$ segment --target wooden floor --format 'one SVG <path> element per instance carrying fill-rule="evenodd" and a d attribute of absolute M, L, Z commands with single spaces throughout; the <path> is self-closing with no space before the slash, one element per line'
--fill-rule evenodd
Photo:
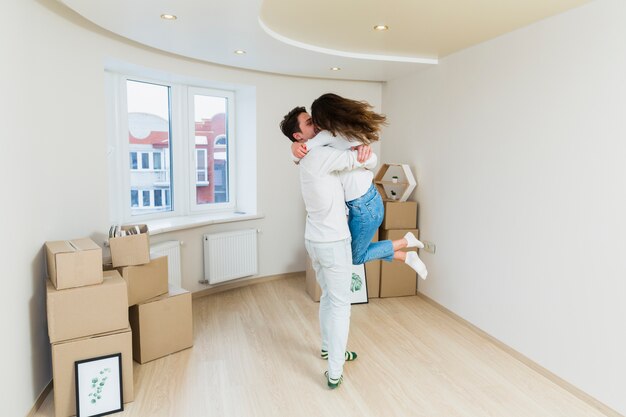
<path fill-rule="evenodd" d="M 135 401 L 126 405 L 120 416 L 222 417 L 277 416 L 347 416 L 502 417 L 592 417 L 604 415 L 512 357 L 487 339 L 417 296 L 388 299 L 372 299 L 369 304 L 353 306 L 349 348 L 358 352 L 359 359 L 344 366 L 344 384 L 334 391 L 327 389 L 323 374 L 327 362 L 319 358 L 318 304 L 311 301 L 305 291 L 303 277 L 278 280 L 232 290 L 197 299 L 193 303 L 195 344 L 193 348 L 144 365 L 134 364 Z M 41 417 L 54 416 L 52 392 L 35 415 Z"/>

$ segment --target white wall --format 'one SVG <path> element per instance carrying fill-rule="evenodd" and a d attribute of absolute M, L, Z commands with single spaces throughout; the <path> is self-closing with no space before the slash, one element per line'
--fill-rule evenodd
<path fill-rule="evenodd" d="M 256 87 L 257 111 L 256 131 L 258 151 L 258 208 L 266 217 L 260 220 L 199 228 L 156 236 L 155 240 L 180 239 L 187 242 L 183 253 L 185 287 L 195 290 L 202 275 L 201 235 L 208 232 L 250 227 L 260 228 L 260 276 L 304 270 L 303 232 L 304 214 L 296 168 L 288 156 L 289 141 L 279 132 L 278 124 L 284 114 L 296 105 L 308 104 L 319 95 L 328 91 L 364 99 L 380 108 L 382 85 L 374 83 L 330 81 L 278 76 L 200 63 L 138 46 L 94 27 L 52 0 L 10 0 L 3 3 L 8 20 L 0 26 L 0 73 L 3 83 L 0 109 L 3 115 L 0 166 L 3 181 L 2 228 L 3 301 L 0 321 L 3 340 L 4 363 L 0 391 L 7 400 L 0 403 L 0 416 L 24 416 L 52 376 L 45 318 L 44 278 L 42 245 L 44 241 L 89 236 L 101 243 L 109 223 L 107 188 L 104 83 L 104 63 L 106 59 L 117 59 L 153 69 L 228 83 L 239 83 Z"/>
<path fill-rule="evenodd" d="M 622 414 L 626 414 L 626 301 L 626 243 L 626 24 L 626 3 L 622 0 L 600 0 L 442 59 L 437 67 L 388 83 L 383 89 L 383 109 L 391 121 L 383 137 L 383 161 L 410 163 L 419 181 L 415 196 L 418 202 L 421 237 L 437 244 L 437 254 L 421 253 L 430 273 L 427 281 L 418 283 L 421 292 Z"/>

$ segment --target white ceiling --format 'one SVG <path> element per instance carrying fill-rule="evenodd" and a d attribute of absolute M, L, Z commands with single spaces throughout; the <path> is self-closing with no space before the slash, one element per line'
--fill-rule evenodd
<path fill-rule="evenodd" d="M 107 30 L 132 40 L 158 49 L 209 62 L 236 67 L 289 75 L 356 80 L 387 81 L 437 63 L 439 58 L 586 3 L 591 0 L 319 0 L 315 1 L 293 0 L 109 0 L 105 1 L 59 0 L 85 18 Z M 177 15 L 176 21 L 166 21 L 159 17 L 164 13 Z M 377 24 L 389 25 L 389 31 L 379 32 L 372 29 Z M 235 55 L 237 49 L 246 50 L 246 55 Z M 340 67 L 341 71 L 331 71 L 330 67 Z"/>

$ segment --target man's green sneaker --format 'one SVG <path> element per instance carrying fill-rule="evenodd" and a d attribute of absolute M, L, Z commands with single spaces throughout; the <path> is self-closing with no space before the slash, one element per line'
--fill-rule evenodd
<path fill-rule="evenodd" d="M 346 351 L 345 354 L 345 360 L 348 361 L 353 361 L 357 358 L 357 354 L 356 352 Z M 328 358 L 328 351 L 327 351 L 323 349 L 321 351 L 321 358 L 327 360 Z"/>
<path fill-rule="evenodd" d="M 343 375 L 341 375 L 338 379 L 334 379 L 329 377 L 328 371 L 326 371 L 325 374 L 327 381 L 328 387 L 331 389 L 336 389 L 343 381 Z"/>

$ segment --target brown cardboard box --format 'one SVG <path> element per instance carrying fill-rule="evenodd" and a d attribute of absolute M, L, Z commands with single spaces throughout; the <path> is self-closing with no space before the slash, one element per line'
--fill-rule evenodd
<path fill-rule="evenodd" d="M 367 286 L 368 295 L 368 299 L 380 297 L 380 283 L 381 265 L 386 262 L 379 260 L 374 261 L 366 262 L 365 266 Z"/>
<path fill-rule="evenodd" d="M 402 296 L 415 295 L 417 288 L 417 275 L 415 271 L 407 265 L 399 261 L 395 260 L 391 262 L 383 262 L 381 267 L 380 294 L 380 298 Z M 397 240 L 402 238 L 406 233 L 410 231 L 418 238 L 420 232 L 416 229 L 402 229 L 400 230 L 383 230 L 381 233 L 381 239 Z M 408 251 L 415 251 L 416 249 L 412 248 Z"/>
<path fill-rule="evenodd" d="M 380 298 L 415 295 L 416 294 L 417 280 L 417 275 L 415 271 L 405 264 L 399 261 L 394 261 L 390 262 L 384 262 L 381 269 Z"/>
<path fill-rule="evenodd" d="M 380 230 L 380 240 L 398 240 L 403 238 L 408 232 L 412 232 L 415 237 L 419 239 L 419 230 L 415 228 L 402 228 L 404 229 L 384 230 Z M 416 250 L 415 248 L 411 248 L 407 250 Z"/>
<path fill-rule="evenodd" d="M 381 228 L 386 230 L 395 229 L 415 229 L 417 226 L 417 202 L 407 201 L 404 202 L 384 201 L 385 215 L 381 227 Z"/>
<path fill-rule="evenodd" d="M 132 306 L 168 292 L 168 259 L 164 256 L 155 259 L 144 265 L 122 267 L 118 270 L 127 284 L 128 294 L 128 306 Z"/>
<path fill-rule="evenodd" d="M 148 230 L 146 225 L 138 225 L 140 230 L 140 234 L 131 235 L 120 237 L 114 237 L 109 239 L 109 243 L 113 267 L 118 267 L 140 265 L 150 263 L 150 254 Z M 122 226 L 122 230 L 129 230 L 135 226 Z"/>
<path fill-rule="evenodd" d="M 76 412 L 75 371 L 75 361 L 98 357 L 118 353 L 122 353 L 122 379 L 123 403 L 133 402 L 134 398 L 132 351 L 132 343 L 131 330 L 127 326 L 124 330 L 56 343 L 52 344 L 52 357 L 55 417 L 62 417 L 74 416 Z"/>
<path fill-rule="evenodd" d="M 102 249 L 92 240 L 87 238 L 64 241 L 53 241 L 45 243 L 48 275 L 57 290 L 102 283 L 103 278 L 101 265 L 102 263 Z"/>
<path fill-rule="evenodd" d="M 367 287 L 368 298 L 379 298 L 381 260 L 366 262 L 365 266 Z M 306 290 L 314 302 L 319 302 L 321 295 L 321 289 L 316 279 L 316 275 L 309 256 L 307 254 L 306 258 L 305 283 Z M 378 241 L 378 230 L 377 230 L 372 241 L 373 242 Z"/>
<path fill-rule="evenodd" d="M 183 289 L 170 286 L 168 293 L 131 307 L 129 311 L 130 323 L 133 330 L 133 359 L 141 364 L 193 346 L 193 330 L 191 293 Z"/>
<path fill-rule="evenodd" d="M 51 282 L 47 281 L 47 305 L 48 331 L 51 343 L 107 332 L 120 330 L 128 327 L 127 296 L 126 282 L 120 277 L 118 271 L 106 271 L 104 275 L 104 279 L 102 284 L 79 287 L 61 290 L 56 290 Z"/>

